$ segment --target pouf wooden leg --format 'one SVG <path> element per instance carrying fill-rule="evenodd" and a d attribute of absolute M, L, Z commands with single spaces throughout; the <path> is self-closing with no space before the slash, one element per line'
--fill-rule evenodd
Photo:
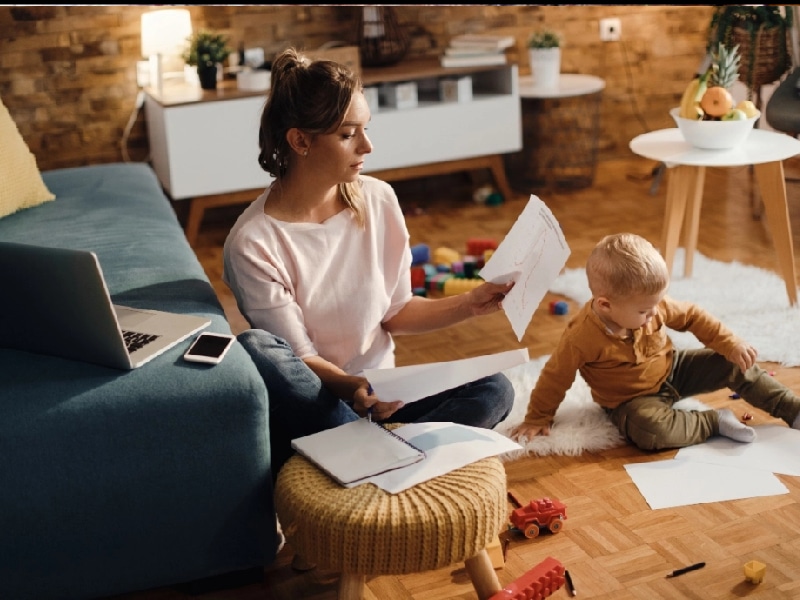
<path fill-rule="evenodd" d="M 351 574 L 342 572 L 340 578 L 338 596 L 338 600 L 363 600 L 364 590 L 366 579 L 365 575 L 355 574 Z"/>
<path fill-rule="evenodd" d="M 480 600 L 486 600 L 496 593 L 502 590 L 499 580 L 495 571 L 486 548 L 474 556 L 465 560 L 465 565 L 467 573 Z"/>

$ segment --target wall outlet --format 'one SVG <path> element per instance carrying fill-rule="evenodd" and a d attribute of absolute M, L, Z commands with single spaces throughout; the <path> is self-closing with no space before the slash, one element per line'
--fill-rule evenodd
<path fill-rule="evenodd" d="M 619 18 L 605 18 L 599 20 L 600 37 L 601 41 L 619 41 L 621 37 L 621 23 Z"/>

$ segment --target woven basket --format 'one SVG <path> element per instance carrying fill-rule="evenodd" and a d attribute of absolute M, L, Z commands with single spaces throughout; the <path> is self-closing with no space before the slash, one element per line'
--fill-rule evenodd
<path fill-rule="evenodd" d="M 410 46 L 410 38 L 404 27 L 399 24 L 393 8 L 388 6 L 381 6 L 369 5 L 359 9 L 357 24 L 358 40 L 361 56 L 361 63 L 367 67 L 389 66 L 398 62 L 405 56 Z"/>
<path fill-rule="evenodd" d="M 731 34 L 731 45 L 739 45 L 740 64 L 739 71 L 739 79 L 751 90 L 758 90 L 761 86 L 778 80 L 789 68 L 791 64 L 788 50 L 786 30 L 782 27 L 760 28 L 756 31 L 754 36 L 744 27 L 732 27 Z"/>

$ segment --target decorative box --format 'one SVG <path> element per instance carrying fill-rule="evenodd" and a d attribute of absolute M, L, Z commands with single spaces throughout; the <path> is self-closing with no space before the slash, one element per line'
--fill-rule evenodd
<path fill-rule="evenodd" d="M 380 86 L 380 96 L 381 104 L 387 107 L 401 109 L 414 108 L 418 106 L 418 90 L 416 82 L 405 82 L 403 83 L 385 83 Z"/>
<path fill-rule="evenodd" d="M 379 90 L 377 86 L 368 86 L 363 88 L 363 93 L 371 112 L 374 113 L 378 111 L 380 102 L 379 99 Z"/>
<path fill-rule="evenodd" d="M 468 102 L 472 100 L 472 76 L 464 76 L 462 77 L 445 78 L 440 80 L 439 85 L 439 94 L 441 102 Z"/>

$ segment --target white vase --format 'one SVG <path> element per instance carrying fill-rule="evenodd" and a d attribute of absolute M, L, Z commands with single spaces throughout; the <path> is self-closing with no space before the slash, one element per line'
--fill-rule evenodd
<path fill-rule="evenodd" d="M 554 48 L 529 48 L 529 60 L 533 79 L 535 87 L 550 88 L 554 88 L 558 86 L 560 71 L 561 54 L 559 46 Z"/>

